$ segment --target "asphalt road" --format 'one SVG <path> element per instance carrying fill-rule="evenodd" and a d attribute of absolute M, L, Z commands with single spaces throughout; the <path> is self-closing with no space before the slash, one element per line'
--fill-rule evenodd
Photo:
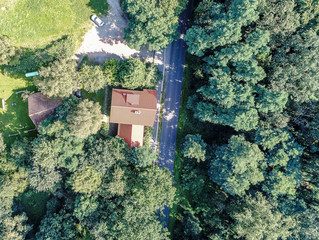
<path fill-rule="evenodd" d="M 166 81 L 165 90 L 165 97 L 163 113 L 162 128 L 160 144 L 159 157 L 158 165 L 161 167 L 167 167 L 173 175 L 176 143 L 177 129 L 179 112 L 181 93 L 185 60 L 186 50 L 186 42 L 182 39 L 178 39 L 170 44 L 165 50 L 165 61 L 166 67 L 164 72 Z M 180 24 L 179 29 L 182 34 L 185 34 L 187 28 L 189 16 L 190 16 L 192 7 L 192 0 L 190 0 L 186 10 L 181 13 L 179 20 Z M 168 224 L 169 208 L 166 207 L 164 211 L 165 217 L 165 223 Z"/>

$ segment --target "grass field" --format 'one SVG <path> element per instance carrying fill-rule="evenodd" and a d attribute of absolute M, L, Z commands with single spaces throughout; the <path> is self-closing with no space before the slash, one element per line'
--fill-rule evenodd
<path fill-rule="evenodd" d="M 17 138 L 28 135 L 28 136 L 32 136 L 36 134 L 36 132 L 31 132 L 27 133 L 24 131 L 31 129 L 35 129 L 34 125 L 28 115 L 28 104 L 21 99 L 21 93 L 17 94 L 15 93 L 22 90 L 36 91 L 36 89 L 31 81 L 26 79 L 22 76 L 20 78 L 16 78 L 5 76 L 0 73 L 0 99 L 6 99 L 6 111 L 2 110 L 2 105 L 1 103 L 0 116 L 0 130 L 3 134 L 4 138 L 6 144 L 11 145 Z M 9 135 L 18 133 L 22 133 L 18 135 L 9 137 Z"/>
<path fill-rule="evenodd" d="M 107 13 L 108 6 L 106 0 L 22 0 L 0 0 L 0 33 L 9 37 L 15 40 L 15 45 L 34 48 L 35 47 L 43 47 L 51 41 L 56 39 L 66 34 L 73 34 L 79 37 L 83 36 L 91 24 L 89 17 L 92 13 L 102 14 L 102 12 Z"/>

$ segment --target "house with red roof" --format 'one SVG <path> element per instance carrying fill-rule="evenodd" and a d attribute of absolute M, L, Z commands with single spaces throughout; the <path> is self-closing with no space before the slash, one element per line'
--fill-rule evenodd
<path fill-rule="evenodd" d="M 118 136 L 124 139 L 125 142 L 131 147 L 143 146 L 144 128 L 146 126 L 153 126 L 155 121 L 157 110 L 157 105 L 156 90 L 146 90 L 140 91 L 121 89 L 113 89 L 112 94 L 110 120 L 111 123 L 118 123 Z"/>

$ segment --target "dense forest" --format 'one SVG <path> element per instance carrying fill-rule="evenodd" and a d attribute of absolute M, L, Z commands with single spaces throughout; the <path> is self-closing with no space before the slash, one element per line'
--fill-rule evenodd
<path fill-rule="evenodd" d="M 191 26 L 184 38 L 187 42 L 189 55 L 187 59 L 188 69 L 185 75 L 186 87 L 184 93 L 186 111 L 182 117 L 183 127 L 179 133 L 181 138 L 178 151 L 182 169 L 177 177 L 179 202 L 173 232 L 173 239 L 304 239 L 319 240 L 319 144 L 319 104 L 319 35 L 319 2 L 311 0 L 244 0 L 218 1 L 204 0 L 196 3 Z"/>

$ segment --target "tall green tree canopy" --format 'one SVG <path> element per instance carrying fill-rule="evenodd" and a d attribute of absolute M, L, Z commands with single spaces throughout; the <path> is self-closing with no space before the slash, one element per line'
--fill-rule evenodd
<path fill-rule="evenodd" d="M 272 62 L 272 71 L 270 75 L 270 79 L 272 87 L 276 91 L 282 90 L 288 92 L 295 102 L 308 102 L 312 100 L 318 101 L 319 97 L 319 78 L 318 80 L 319 62 L 318 56 L 319 52 L 319 37 L 315 30 L 307 30 L 305 31 L 301 30 L 286 41 L 282 47 L 277 49 Z"/>
<path fill-rule="evenodd" d="M 223 4 L 208 0 L 204 0 L 199 5 L 195 12 L 196 15 L 194 24 L 187 32 L 185 37 L 188 47 L 188 51 L 192 54 L 202 57 L 207 50 L 212 50 L 219 46 L 235 43 L 241 39 L 241 28 L 258 19 L 258 14 L 257 10 L 258 4 L 258 0 L 235 0 L 227 7 Z"/>
<path fill-rule="evenodd" d="M 102 118 L 101 107 L 99 103 L 95 103 L 86 99 L 82 101 L 76 106 L 71 110 L 66 119 L 67 124 L 72 134 L 76 136 L 81 138 L 85 138 L 92 134 L 96 134 L 97 132 L 101 127 L 102 122 Z"/>
<path fill-rule="evenodd" d="M 129 45 L 134 48 L 139 50 L 143 45 L 148 45 L 149 50 L 156 50 L 163 49 L 177 37 L 178 33 L 178 16 L 185 6 L 188 0 L 151 0 L 147 1 L 143 0 L 124 0 L 122 3 L 123 10 L 128 14 L 129 19 L 129 25 L 125 32 L 125 38 Z"/>
<path fill-rule="evenodd" d="M 202 140 L 200 135 L 192 135 L 188 134 L 184 139 L 184 141 L 181 147 L 182 148 L 182 152 L 184 156 L 184 157 L 195 158 L 198 162 L 201 161 L 205 161 L 206 157 L 206 148 L 207 144 Z"/>
<path fill-rule="evenodd" d="M 132 58 L 128 58 L 130 59 L 123 60 L 120 64 L 118 78 L 119 78 L 119 82 L 123 88 L 132 89 L 155 88 L 157 82 L 160 76 L 158 68 L 153 64 L 149 63 L 145 63 L 138 59 Z"/>
<path fill-rule="evenodd" d="M 83 89 L 89 92 L 96 92 L 101 89 L 107 86 L 108 80 L 107 76 L 105 76 L 100 65 L 92 65 L 84 64 L 81 68 L 79 72 L 80 72 L 81 82 Z"/>
<path fill-rule="evenodd" d="M 79 73 L 75 70 L 77 65 L 75 61 L 62 59 L 63 60 L 57 60 L 52 63 L 47 67 L 42 67 L 39 72 L 39 76 L 35 80 L 35 84 L 40 91 L 45 95 L 49 97 L 68 97 L 74 91 L 78 89 L 79 77 Z"/>
<path fill-rule="evenodd" d="M 292 235 L 292 231 L 296 225 L 296 221 L 291 217 L 287 217 L 277 210 L 276 209 L 276 203 L 268 202 L 264 196 L 258 192 L 256 197 L 247 196 L 245 199 L 245 203 L 241 206 L 240 205 L 241 210 L 236 211 L 232 213 L 232 217 L 235 221 L 232 228 L 235 233 L 235 238 L 241 238 L 243 237 L 248 240 L 252 240 L 254 239 L 258 240 L 267 239 L 271 240 L 284 239 L 288 239 L 288 237 Z"/>
<path fill-rule="evenodd" d="M 264 154 L 263 153 L 256 144 L 253 144 L 245 140 L 244 136 L 232 136 L 227 144 L 219 147 L 214 151 L 215 157 L 211 160 L 209 173 L 212 180 L 222 187 L 227 192 L 232 195 L 244 195 L 245 191 L 249 189 L 250 185 L 254 185 L 264 180 L 263 173 L 261 169 L 264 158 Z"/>

